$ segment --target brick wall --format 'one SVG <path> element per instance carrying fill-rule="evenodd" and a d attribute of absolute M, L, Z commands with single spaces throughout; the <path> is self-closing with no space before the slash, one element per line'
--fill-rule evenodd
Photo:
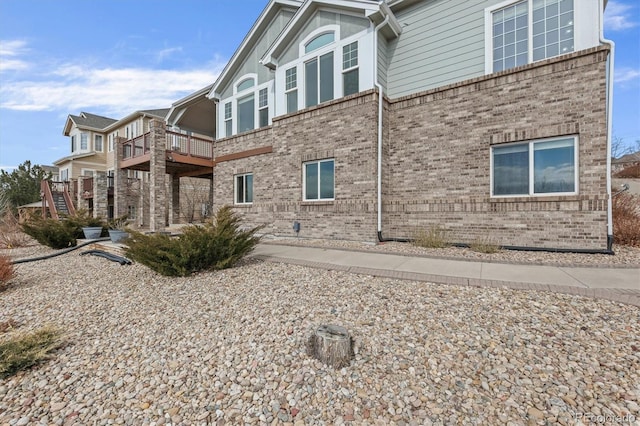
<path fill-rule="evenodd" d="M 278 235 L 294 236 L 293 222 L 298 221 L 301 225 L 300 237 L 345 239 L 374 241 L 376 236 L 376 136 L 377 98 L 375 92 L 368 91 L 296 113 L 276 118 L 272 126 L 237 136 L 217 141 L 215 147 L 215 159 L 260 148 L 272 147 L 271 153 L 229 160 L 217 163 L 214 169 L 214 210 L 225 204 L 233 204 L 234 174 L 253 173 L 254 181 L 254 200 L 251 206 L 237 206 L 237 210 L 244 216 L 248 225 L 267 224 L 265 231 Z M 302 162 L 316 160 L 335 158 L 335 201 L 302 202 Z"/>
<path fill-rule="evenodd" d="M 607 49 L 595 48 L 558 59 L 551 59 L 497 74 L 390 101 L 390 133 L 384 148 L 389 151 L 388 165 L 384 171 L 387 196 L 383 205 L 383 228 L 385 237 L 411 237 L 417 230 L 439 225 L 445 228 L 456 242 L 469 243 L 477 239 L 490 238 L 502 245 L 559 248 L 605 249 L 607 240 L 606 163 L 606 92 L 605 81 Z M 577 134 L 579 141 L 579 194 L 574 196 L 558 196 L 490 198 L 490 147 L 498 144 Z"/>
<path fill-rule="evenodd" d="M 606 89 L 605 84 L 607 48 L 597 48 L 491 75 L 385 102 L 383 137 L 383 236 L 412 238 L 417 230 L 440 224 L 456 242 L 469 243 L 485 237 L 500 245 L 558 248 L 605 249 L 607 238 L 606 215 Z M 274 119 L 273 126 L 216 141 L 214 149 L 217 163 L 214 169 L 214 210 L 234 201 L 234 174 L 254 173 L 254 200 L 251 206 L 235 206 L 249 225 L 266 224 L 265 232 L 293 237 L 292 222 L 301 222 L 301 237 L 372 241 L 376 240 L 377 112 L 377 94 L 372 90 Z M 576 134 L 579 139 L 579 194 L 574 196 L 491 198 L 490 193 L 490 149 L 491 145 Z M 335 202 L 302 202 L 302 162 L 335 158 Z"/>

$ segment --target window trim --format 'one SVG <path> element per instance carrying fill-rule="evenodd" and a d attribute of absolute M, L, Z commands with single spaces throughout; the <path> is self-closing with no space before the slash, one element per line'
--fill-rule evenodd
<path fill-rule="evenodd" d="M 335 163 L 335 158 L 326 158 L 322 159 L 304 162 L 302 164 L 302 201 L 311 203 L 318 202 L 322 202 L 335 201 Z M 321 198 L 321 190 L 320 171 L 321 169 L 319 165 L 325 162 L 333 162 L 333 197 L 329 198 Z M 311 164 L 318 164 L 318 199 L 308 199 L 306 192 L 306 167 Z"/>
<path fill-rule="evenodd" d="M 234 183 L 233 187 L 234 191 L 234 205 L 241 205 L 245 206 L 253 204 L 253 175 L 253 171 L 248 173 L 242 173 L 233 175 Z M 252 199 L 250 202 L 244 201 L 238 201 L 238 178 L 242 178 L 243 190 L 243 194 L 245 201 L 247 197 L 246 180 L 246 176 L 252 176 L 252 183 L 251 181 L 252 189 Z"/>
<path fill-rule="evenodd" d="M 568 135 L 508 143 L 491 145 L 490 150 L 490 197 L 496 199 L 526 197 L 543 197 L 564 196 L 579 195 L 579 136 L 577 135 Z M 573 139 L 574 159 L 574 191 L 570 192 L 555 192 L 535 193 L 535 169 L 534 156 L 535 152 L 534 148 L 535 144 L 539 143 L 559 141 Z M 528 182 L 529 189 L 527 194 L 516 194 L 494 195 L 494 149 L 511 146 L 520 146 L 526 144 L 528 150 L 529 184 Z"/>
<path fill-rule="evenodd" d="M 572 0 L 573 12 L 573 40 L 574 40 L 572 52 L 560 53 L 555 56 L 546 57 L 536 61 L 533 60 L 533 0 L 526 0 L 528 9 L 527 24 L 527 65 L 528 65 L 548 59 L 557 57 L 577 51 L 582 50 L 582 43 L 579 39 L 577 28 L 578 13 L 576 9 L 576 1 Z M 502 2 L 485 8 L 485 74 L 490 74 L 494 73 L 493 68 L 493 13 L 516 4 L 524 0 L 506 0 Z M 515 67 L 496 72 L 502 72 L 514 69 Z"/>
<path fill-rule="evenodd" d="M 80 134 L 79 151 L 81 152 L 85 152 L 89 151 L 89 133 L 87 132 L 81 132 Z"/>
<path fill-rule="evenodd" d="M 267 126 L 272 123 L 274 95 L 273 90 L 274 84 L 273 79 L 261 84 L 257 84 L 257 74 L 245 74 L 237 79 L 233 86 L 233 94 L 226 98 L 220 100 L 218 104 L 223 106 L 219 111 L 217 115 L 218 124 L 217 135 L 220 138 L 225 138 L 256 130 L 266 126 L 260 126 L 260 111 L 267 108 Z M 244 131 L 238 131 L 239 122 L 238 109 L 238 102 L 252 95 L 254 98 L 254 105 L 253 109 L 254 121 L 253 129 Z M 266 107 L 259 107 L 259 100 L 260 90 L 267 89 L 267 103 Z M 239 92 L 237 90 L 238 85 L 246 81 L 253 78 L 255 83 L 252 87 Z M 230 116 L 228 117 L 225 108 L 227 104 L 231 104 Z M 231 121 L 231 130 L 230 135 L 227 131 L 227 122 Z"/>
<path fill-rule="evenodd" d="M 94 134 L 94 139 L 93 143 L 94 151 L 99 153 L 103 153 L 104 151 L 104 140 L 103 135 L 99 134 Z M 97 145 L 97 142 L 96 144 L 98 137 L 100 140 L 100 147 L 99 151 L 96 147 Z"/>

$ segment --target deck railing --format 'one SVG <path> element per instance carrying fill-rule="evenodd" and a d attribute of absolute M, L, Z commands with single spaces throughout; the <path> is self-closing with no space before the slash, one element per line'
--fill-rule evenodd
<path fill-rule="evenodd" d="M 213 159 L 213 142 L 206 139 L 171 131 L 166 131 L 166 150 L 188 156 L 210 159 Z M 138 157 L 149 153 L 150 149 L 150 132 L 129 140 L 123 144 L 123 159 L 128 159 Z"/>

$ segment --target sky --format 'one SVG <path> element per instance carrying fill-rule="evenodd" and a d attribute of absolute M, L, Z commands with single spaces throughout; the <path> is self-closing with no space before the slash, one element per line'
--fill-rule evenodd
<path fill-rule="evenodd" d="M 70 154 L 68 137 L 63 136 L 63 129 L 68 115 L 78 115 L 83 111 L 118 119 L 142 109 L 168 108 L 176 101 L 214 82 L 265 6 L 266 0 L 0 0 L 0 168 L 9 170 L 29 159 L 33 164 L 50 165 L 56 160 Z M 640 0 L 609 0 L 605 16 L 605 37 L 614 41 L 616 46 L 614 85 L 613 135 L 629 147 L 640 141 Z"/>

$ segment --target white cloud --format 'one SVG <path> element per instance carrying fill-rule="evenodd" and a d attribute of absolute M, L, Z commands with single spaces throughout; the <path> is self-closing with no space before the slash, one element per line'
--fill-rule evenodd
<path fill-rule="evenodd" d="M 23 70 L 28 69 L 28 65 L 25 61 L 15 58 L 18 56 L 23 54 L 28 51 L 27 47 L 27 42 L 23 40 L 0 40 L 0 72 Z"/>
<path fill-rule="evenodd" d="M 184 70 L 157 70 L 146 68 L 101 68 L 93 69 L 74 64 L 66 64 L 45 75 L 27 80 L 19 80 L 0 86 L 0 108 L 25 111 L 63 110 L 70 114 L 82 110 L 98 110 L 117 118 L 140 109 L 168 108 L 175 101 L 213 82 L 224 65 L 224 62 L 212 62 L 198 69 Z"/>
<path fill-rule="evenodd" d="M 156 55 L 158 62 L 162 62 L 165 58 L 171 57 L 173 54 L 178 53 L 183 51 L 182 47 L 176 47 L 172 48 L 168 48 L 160 50 Z"/>
<path fill-rule="evenodd" d="M 616 83 L 627 83 L 634 80 L 640 78 L 640 70 L 629 68 L 621 68 L 615 70 L 614 81 Z"/>
<path fill-rule="evenodd" d="M 639 24 L 631 20 L 632 16 L 636 16 L 632 11 L 633 7 L 629 5 L 621 3 L 620 1 L 610 0 L 607 5 L 604 16 L 604 22 L 605 28 L 614 31 L 623 30 L 634 27 Z"/>

